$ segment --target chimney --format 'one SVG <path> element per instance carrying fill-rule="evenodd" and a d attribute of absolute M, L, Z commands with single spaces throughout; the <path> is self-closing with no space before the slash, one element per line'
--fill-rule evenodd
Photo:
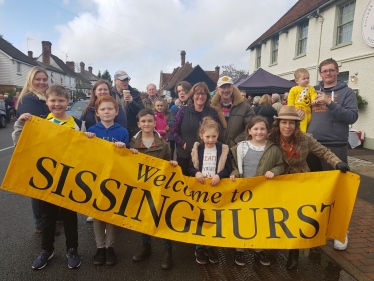
<path fill-rule="evenodd" d="M 28 51 L 28 57 L 33 58 L 33 52 L 32 51 Z"/>
<path fill-rule="evenodd" d="M 92 67 L 90 66 L 88 67 L 89 73 L 93 74 L 92 73 Z"/>
<path fill-rule="evenodd" d="M 74 72 L 75 72 L 75 65 L 74 61 L 67 61 L 66 64 L 69 68 L 70 69 Z"/>
<path fill-rule="evenodd" d="M 47 41 L 42 41 L 42 62 L 43 64 L 50 65 L 51 49 L 51 42 Z"/>
<path fill-rule="evenodd" d="M 83 76 L 84 75 L 85 67 L 85 66 L 84 62 L 80 62 L 80 72 Z"/>
<path fill-rule="evenodd" d="M 185 59 L 186 53 L 183 49 L 180 54 L 181 54 L 181 65 L 182 67 L 185 63 Z"/>
<path fill-rule="evenodd" d="M 220 67 L 218 66 L 215 67 L 215 72 L 217 80 L 218 81 L 220 73 Z"/>

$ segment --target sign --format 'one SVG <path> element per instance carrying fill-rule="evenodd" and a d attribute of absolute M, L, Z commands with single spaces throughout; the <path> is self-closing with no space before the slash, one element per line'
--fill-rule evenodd
<path fill-rule="evenodd" d="M 362 35 L 365 42 L 365 43 L 371 47 L 374 47 L 374 0 L 370 0 L 365 10 L 362 21 Z"/>
<path fill-rule="evenodd" d="M 85 134 L 34 116 L 31 121 L 27 121 L 10 163 L 1 188 L 8 191 L 40 199 L 119 226 L 154 236 L 189 243 L 226 247 L 249 248 L 275 248 L 279 249 L 306 248 L 324 245 L 327 238 L 344 239 L 352 213 L 359 184 L 359 176 L 352 173 L 344 174 L 338 171 L 284 175 L 269 179 L 262 177 L 238 179 L 233 183 L 228 179 L 222 179 L 218 186 L 210 187 L 208 178 L 205 184 L 201 184 L 193 177 L 183 177 L 180 167 L 173 167 L 169 162 L 139 153 L 134 155 L 129 149 L 116 147 L 113 143 L 97 138 L 88 139 Z"/>

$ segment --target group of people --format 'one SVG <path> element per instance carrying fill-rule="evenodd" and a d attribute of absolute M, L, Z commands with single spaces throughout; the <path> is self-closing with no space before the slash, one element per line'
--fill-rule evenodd
<path fill-rule="evenodd" d="M 6 123 L 10 123 L 12 116 L 16 117 L 16 106 L 18 101 L 19 93 L 20 92 L 16 92 L 16 93 L 12 99 L 9 98 L 9 94 L 7 93 L 1 94 L 0 92 L 0 110 L 4 112 L 6 117 Z"/>
<path fill-rule="evenodd" d="M 230 77 L 224 75 L 218 79 L 215 95 L 211 98 L 207 84 L 201 82 L 191 85 L 185 81 L 178 82 L 174 90 L 179 98 L 170 111 L 168 103 L 157 95 L 156 87 L 153 83 L 147 86 L 148 97 L 142 100 L 138 91 L 129 85 L 130 77 L 125 71 L 117 71 L 114 76 L 114 87 L 101 79 L 94 84 L 91 97 L 79 121 L 65 113 L 69 102 L 69 94 L 61 85 L 48 86 L 48 74 L 43 68 L 35 67 L 30 71 L 25 85 L 19 97 L 15 127 L 13 137 L 16 144 L 25 121 L 30 120 L 33 115 L 45 118 L 54 123 L 85 132 L 88 138 L 98 137 L 113 142 L 118 148 L 130 148 L 133 153 L 143 153 L 169 161 L 172 166 L 180 165 L 184 176 L 192 176 L 203 185 L 208 177 L 212 186 L 217 186 L 222 178 L 229 178 L 234 182 L 236 178 L 262 176 L 270 180 L 276 175 L 335 169 L 344 172 L 348 171 L 347 156 L 348 126 L 358 119 L 357 101 L 354 92 L 343 82 L 337 80 L 338 64 L 332 59 L 327 59 L 318 66 L 322 81 L 315 92 L 310 92 L 308 73 L 304 71 L 295 71 L 295 78 L 300 88 L 291 90 L 293 104 L 276 108 L 270 104 L 280 103 L 280 97 L 262 96 L 261 107 L 257 110 L 245 99 Z M 77 250 L 78 244 L 77 213 L 37 199 L 31 199 L 36 231 L 42 234 L 42 252 L 33 263 L 32 268 L 41 270 L 53 256 L 56 219 L 64 222 L 68 263 L 69 268 L 77 268 L 82 264 Z M 94 233 L 96 242 L 95 265 L 115 265 L 116 257 L 113 247 L 118 227 L 93 218 Z M 198 264 L 217 263 L 219 259 L 214 248 L 207 245 L 196 245 L 195 257 Z M 136 262 L 146 258 L 152 253 L 150 236 L 142 234 L 142 245 L 132 258 Z M 172 268 L 172 241 L 164 239 L 161 269 Z M 287 270 L 297 269 L 299 251 L 295 249 L 289 252 Z M 263 265 L 270 265 L 270 260 L 262 249 L 255 249 L 255 255 Z M 245 266 L 245 249 L 236 249 L 235 264 Z M 335 242 L 338 249 L 343 249 L 347 242 L 347 236 L 345 243 Z M 310 98 L 310 108 L 306 106 L 306 98 Z M 274 111 L 266 115 L 269 105 Z M 172 158 L 176 147 L 176 161 Z M 299 106 L 300 100 L 305 106 Z M 304 122 L 307 127 L 304 131 Z"/>

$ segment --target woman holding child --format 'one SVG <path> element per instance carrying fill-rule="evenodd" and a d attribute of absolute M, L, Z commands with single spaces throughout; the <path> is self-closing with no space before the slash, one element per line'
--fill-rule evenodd
<path fill-rule="evenodd" d="M 293 106 L 283 106 L 275 120 L 269 136 L 269 140 L 278 145 L 282 153 L 283 160 L 285 165 L 284 174 L 288 174 L 310 172 L 309 168 L 306 161 L 308 154 L 311 153 L 324 160 L 331 165 L 342 172 L 349 171 L 349 166 L 341 160 L 327 148 L 318 142 L 309 134 L 303 133 L 300 129 L 300 121 L 302 120 Z M 286 266 L 288 270 L 296 270 L 298 265 L 299 249 L 293 249 L 289 251 L 289 255 Z"/>

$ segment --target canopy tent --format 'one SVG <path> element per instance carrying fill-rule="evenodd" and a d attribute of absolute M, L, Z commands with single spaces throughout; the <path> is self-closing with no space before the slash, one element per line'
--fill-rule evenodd
<path fill-rule="evenodd" d="M 253 96 L 253 95 L 257 95 L 277 93 L 284 93 L 289 91 L 292 87 L 297 85 L 295 83 L 282 78 L 278 76 L 272 74 L 260 68 L 250 75 L 246 77 L 241 77 L 236 81 L 234 85 L 240 89 L 245 91 L 249 94 Z"/>

